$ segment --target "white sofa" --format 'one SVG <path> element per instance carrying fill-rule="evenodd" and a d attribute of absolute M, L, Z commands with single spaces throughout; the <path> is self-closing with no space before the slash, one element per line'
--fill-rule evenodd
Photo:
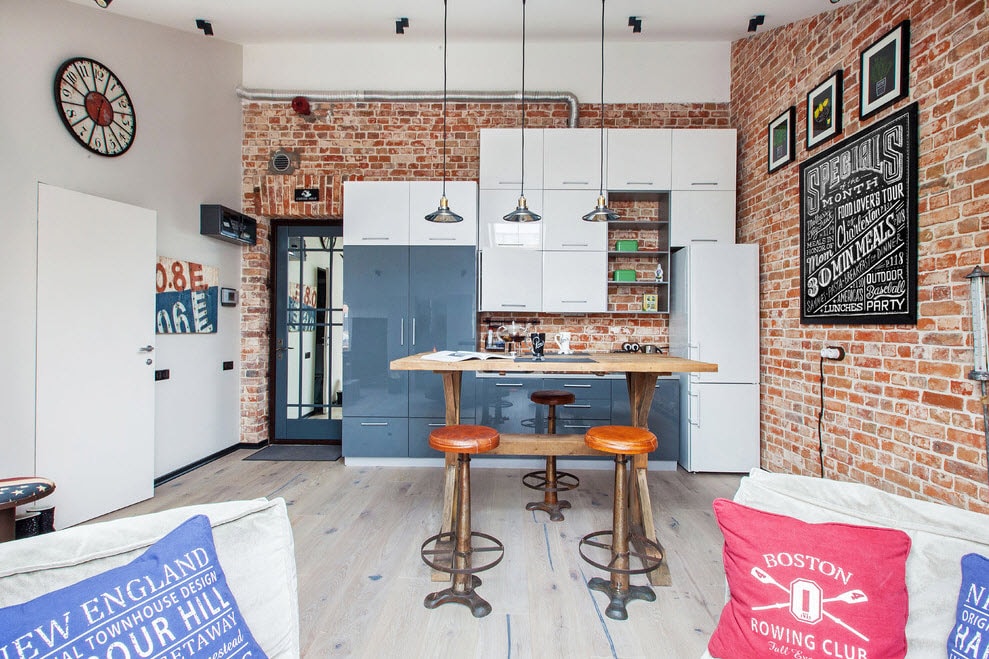
<path fill-rule="evenodd" d="M 733 500 L 750 507 L 796 518 L 810 523 L 833 522 L 892 528 L 904 531 L 912 540 L 906 566 L 906 583 L 909 599 L 909 613 L 906 628 L 909 658 L 945 657 L 947 639 L 954 626 L 956 606 L 960 584 L 960 560 L 963 555 L 973 552 L 989 557 L 989 516 L 945 505 L 915 500 L 887 493 L 867 485 L 801 476 L 771 473 L 757 469 L 742 480 Z M 711 655 L 705 652 L 704 659 L 711 659 Z"/>
<path fill-rule="evenodd" d="M 226 576 L 227 583 L 254 638 L 270 657 L 299 657 L 299 621 L 294 543 L 284 500 L 256 499 L 183 507 L 157 513 L 74 527 L 48 534 L 0 544 L 0 607 L 18 604 L 129 562 L 170 531 L 194 515 L 203 514 L 210 518 L 217 557 Z"/>

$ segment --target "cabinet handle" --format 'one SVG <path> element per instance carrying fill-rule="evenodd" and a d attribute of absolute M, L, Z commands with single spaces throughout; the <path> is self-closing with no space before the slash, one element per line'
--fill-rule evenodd
<path fill-rule="evenodd" d="M 400 345 L 404 347 L 404 317 L 403 317 L 400 322 Z"/>
<path fill-rule="evenodd" d="M 626 185 L 654 185 L 654 181 L 628 181 L 627 180 Z"/>
<path fill-rule="evenodd" d="M 562 243 L 563 248 L 564 247 L 585 247 L 589 246 L 589 244 L 585 242 L 586 243 Z"/>
<path fill-rule="evenodd" d="M 389 426 L 388 422 L 361 422 L 360 425 L 363 426 L 373 426 L 377 427 L 384 426 Z"/>
<path fill-rule="evenodd" d="M 564 388 L 591 388 L 592 385 L 588 384 L 564 384 Z"/>
<path fill-rule="evenodd" d="M 585 430 L 590 429 L 590 425 L 566 424 L 564 424 L 563 428 L 574 429 L 583 429 Z"/>
<path fill-rule="evenodd" d="M 585 409 L 589 409 L 591 408 L 591 404 L 565 404 L 564 407 L 566 408 Z"/>
<path fill-rule="evenodd" d="M 379 237 L 371 236 L 362 236 L 360 240 L 368 241 L 372 240 L 379 241 L 387 241 L 391 239 L 386 236 Z"/>
<path fill-rule="evenodd" d="M 716 181 L 712 181 L 714 182 L 691 182 L 692 187 L 693 186 L 717 186 L 720 184 Z"/>
<path fill-rule="evenodd" d="M 504 307 L 521 308 L 526 308 L 527 304 L 514 304 L 504 303 L 500 305 L 504 308 Z"/>
<path fill-rule="evenodd" d="M 699 427 L 700 425 L 700 410 L 699 395 L 688 393 L 688 395 L 692 400 L 688 412 L 688 424 Z"/>
<path fill-rule="evenodd" d="M 456 237 L 429 237 L 428 240 L 433 241 L 452 241 L 456 240 Z"/>
<path fill-rule="evenodd" d="M 563 186 L 564 185 L 587 185 L 590 183 L 587 181 L 562 181 Z"/>
<path fill-rule="evenodd" d="M 427 424 L 427 427 L 444 427 L 447 425 L 444 423 L 431 423 Z"/>
<path fill-rule="evenodd" d="M 518 247 L 524 246 L 523 245 L 523 243 L 519 242 L 511 243 L 505 242 L 501 242 L 496 244 L 499 246 Z"/>
<path fill-rule="evenodd" d="M 521 387 L 524 385 L 521 383 L 495 383 L 496 388 L 497 387 Z"/>
<path fill-rule="evenodd" d="M 561 300 L 562 303 L 579 304 L 586 304 L 588 300 L 584 299 L 586 300 Z"/>
<path fill-rule="evenodd" d="M 499 184 L 502 185 L 519 185 L 523 184 L 521 180 L 513 181 L 499 180 Z"/>
<path fill-rule="evenodd" d="M 413 316 L 412 321 L 411 346 L 416 346 L 416 320 Z"/>
<path fill-rule="evenodd" d="M 715 243 L 718 241 L 715 239 L 691 239 L 690 243 Z"/>

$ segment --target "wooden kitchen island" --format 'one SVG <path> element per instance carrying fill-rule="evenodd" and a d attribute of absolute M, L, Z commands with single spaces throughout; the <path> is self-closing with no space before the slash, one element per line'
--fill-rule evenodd
<path fill-rule="evenodd" d="M 510 373 L 593 374 L 625 373 L 628 387 L 632 425 L 648 429 L 648 417 L 657 379 L 661 375 L 686 372 L 715 372 L 718 368 L 716 364 L 662 355 L 634 353 L 594 353 L 583 355 L 547 355 L 543 361 L 534 361 L 528 356 L 506 359 L 495 358 L 442 362 L 421 358 L 432 353 L 422 353 L 393 360 L 390 364 L 391 370 L 432 371 L 442 376 L 445 400 L 445 424 L 451 425 L 460 423 L 461 380 L 463 371 Z M 583 434 L 502 434 L 499 447 L 489 454 L 531 456 L 546 456 L 605 455 L 586 447 Z M 656 534 L 647 482 L 648 454 L 633 456 L 629 518 L 633 536 L 651 539 L 662 547 Z M 450 532 L 455 518 L 454 495 L 455 456 L 447 455 L 441 532 Z M 648 574 L 652 585 L 670 585 L 669 572 L 665 562 Z M 433 580 L 446 580 L 448 575 L 436 572 Z M 642 552 L 653 554 L 644 543 L 637 547 Z"/>

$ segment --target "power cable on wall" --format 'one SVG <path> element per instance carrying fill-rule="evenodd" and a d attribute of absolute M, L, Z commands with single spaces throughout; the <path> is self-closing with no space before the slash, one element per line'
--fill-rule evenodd
<path fill-rule="evenodd" d="M 840 347 L 830 346 L 821 350 L 820 357 L 820 406 L 818 418 L 818 447 L 820 470 L 820 477 L 823 479 L 825 475 L 823 436 L 823 418 L 825 410 L 825 396 L 824 398 L 825 384 L 824 363 L 826 359 L 838 361 L 842 360 L 845 355 L 844 349 Z"/>

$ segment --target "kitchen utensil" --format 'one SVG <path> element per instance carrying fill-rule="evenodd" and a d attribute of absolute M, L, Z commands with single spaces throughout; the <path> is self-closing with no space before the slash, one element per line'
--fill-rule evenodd
<path fill-rule="evenodd" d="M 646 354 L 661 354 L 662 350 L 657 346 L 653 344 L 644 344 L 640 346 L 640 351 Z"/>
<path fill-rule="evenodd" d="M 498 328 L 497 332 L 499 336 L 505 343 L 507 352 L 513 355 L 517 354 L 518 346 L 521 342 L 525 341 L 527 333 L 525 325 L 518 324 L 513 320 L 508 326 L 503 325 Z"/>

